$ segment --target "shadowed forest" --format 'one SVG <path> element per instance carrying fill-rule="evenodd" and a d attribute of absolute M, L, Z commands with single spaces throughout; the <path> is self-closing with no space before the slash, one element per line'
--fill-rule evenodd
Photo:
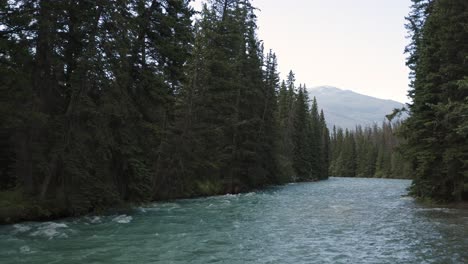
<path fill-rule="evenodd" d="M 2 174 L 0 180 L 2 221 L 11 221 L 81 214 L 129 203 L 138 203 L 156 200 L 240 192 L 273 184 L 324 179 L 328 178 L 328 153 L 329 135 L 324 116 L 302 86 L 296 86 L 293 72 L 281 83 L 278 75 L 276 56 L 272 51 L 265 53 L 256 34 L 256 15 L 249 1 L 216 1 L 204 8 L 196 21 L 188 1 L 124 1 L 97 2 L 73 1 L 3 1 L 0 8 L 1 51 L 1 140 Z"/>

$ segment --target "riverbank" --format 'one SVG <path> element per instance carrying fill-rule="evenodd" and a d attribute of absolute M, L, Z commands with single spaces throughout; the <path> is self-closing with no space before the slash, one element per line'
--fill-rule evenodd
<path fill-rule="evenodd" d="M 111 210 L 119 211 L 143 205 L 149 202 L 129 202 L 121 201 L 110 207 L 100 208 L 83 213 L 75 214 L 71 212 L 61 204 L 55 201 L 41 201 L 27 195 L 20 189 L 5 191 L 0 192 L 0 225 L 20 223 L 26 221 L 50 221 L 62 218 L 83 216 L 89 214 L 99 214 Z M 215 184 L 203 183 L 205 184 L 197 184 L 191 192 L 176 194 L 162 198 L 154 199 L 150 202 L 169 201 L 179 199 L 188 199 L 231 194 L 247 193 L 252 191 L 259 190 L 272 186 L 273 185 L 260 186 L 256 188 L 235 188 L 230 193 L 221 188 L 217 188 Z M 321 180 L 306 181 L 309 182 L 316 182 Z"/>
<path fill-rule="evenodd" d="M 11 224 L 26 221 L 44 221 L 56 219 L 69 216 L 64 209 L 50 202 L 44 201 L 42 202 L 27 195 L 20 189 L 14 189 L 0 192 L 0 224 Z"/>
<path fill-rule="evenodd" d="M 431 208 L 440 208 L 440 207 L 452 209 L 468 210 L 468 201 L 453 202 L 449 203 L 445 202 L 440 202 L 436 201 L 426 198 L 421 198 L 415 197 L 416 202 L 426 207 Z"/>

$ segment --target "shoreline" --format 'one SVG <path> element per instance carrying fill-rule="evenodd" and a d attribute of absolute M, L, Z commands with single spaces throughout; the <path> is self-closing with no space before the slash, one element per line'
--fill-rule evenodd
<path fill-rule="evenodd" d="M 30 198 L 23 198 L 20 204 L 16 205 L 2 207 L 0 203 L 0 225 L 9 225 L 27 222 L 44 222 L 61 219 L 72 217 L 81 217 L 93 214 L 105 214 L 106 212 L 117 211 L 117 212 L 127 210 L 150 203 L 159 202 L 167 202 L 185 199 L 193 199 L 220 196 L 230 194 L 234 195 L 244 193 L 260 190 L 276 186 L 283 186 L 292 183 L 310 183 L 328 180 L 329 178 L 326 179 L 305 181 L 292 182 L 276 185 L 267 185 L 256 188 L 244 189 L 234 192 L 215 192 L 207 194 L 183 195 L 176 195 L 170 198 L 154 199 L 150 201 L 138 203 L 132 202 L 123 202 L 118 205 L 100 210 L 96 210 L 83 214 L 74 215 L 67 212 L 67 209 L 61 208 L 55 208 L 51 205 L 47 206 L 47 203 L 39 203 Z"/>
<path fill-rule="evenodd" d="M 129 210 L 152 203 L 159 202 L 168 202 L 187 199 L 194 199 L 219 196 L 231 194 L 233 195 L 252 192 L 253 191 L 263 190 L 270 187 L 279 186 L 284 186 L 293 183 L 311 183 L 323 181 L 333 178 L 350 178 L 373 179 L 400 180 L 412 180 L 410 179 L 384 178 L 343 177 L 331 176 L 327 179 L 304 181 L 292 182 L 276 185 L 267 185 L 262 187 L 246 189 L 235 192 L 214 192 L 209 194 L 183 195 L 178 195 L 169 198 L 155 199 L 145 202 L 140 203 L 130 202 L 123 202 L 118 205 L 100 210 L 96 210 L 83 214 L 74 215 L 61 208 L 54 210 L 52 206 L 47 207 L 47 203 L 41 204 L 30 199 L 23 199 L 22 203 L 14 206 L 4 207 L 0 207 L 0 225 L 9 225 L 27 222 L 44 222 L 72 217 L 82 217 L 94 214 L 105 214 L 111 212 L 120 212 Z M 468 210 L 468 201 L 454 202 L 450 203 L 444 202 L 437 202 L 426 199 L 422 199 L 408 194 L 404 197 L 412 197 L 417 204 L 427 207 L 436 208 L 444 208 L 464 210 Z"/>

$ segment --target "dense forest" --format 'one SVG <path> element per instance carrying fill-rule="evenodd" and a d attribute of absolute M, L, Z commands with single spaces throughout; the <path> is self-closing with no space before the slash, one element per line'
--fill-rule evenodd
<path fill-rule="evenodd" d="M 357 126 L 355 130 L 350 131 L 339 128 L 334 128 L 331 135 L 331 151 L 330 174 L 335 176 L 377 178 L 402 178 L 407 179 L 412 178 L 413 174 L 411 163 L 406 160 L 400 148 L 402 141 L 397 135 L 401 126 L 401 122 L 383 122 L 381 126 L 375 125 L 365 127 Z"/>
<path fill-rule="evenodd" d="M 455 201 L 468 200 L 468 62 L 468 0 L 413 0 L 412 10 L 408 17 L 407 28 L 411 34 L 411 43 L 407 48 L 408 57 L 407 64 L 411 70 L 411 88 L 409 95 L 413 102 L 409 105 L 410 117 L 403 125 L 401 133 L 406 142 L 403 147 L 405 155 L 412 164 L 415 171 L 415 177 L 412 188 L 412 192 L 415 196 L 436 201 L 450 202 Z"/>
<path fill-rule="evenodd" d="M 305 86 L 297 86 L 292 71 L 284 81 L 280 81 L 276 55 L 272 52 L 265 53 L 257 34 L 255 9 L 248 0 L 211 0 L 197 16 L 187 0 L 46 1 L 0 1 L 0 8 L 0 101 L 0 222 L 83 214 L 129 203 L 139 203 L 154 200 L 238 192 L 273 184 L 324 179 L 328 178 L 329 134 L 323 112 L 319 111 L 317 101 L 308 97 Z"/>

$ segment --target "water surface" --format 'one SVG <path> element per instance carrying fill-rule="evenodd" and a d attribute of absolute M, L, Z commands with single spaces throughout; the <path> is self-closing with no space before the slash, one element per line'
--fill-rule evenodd
<path fill-rule="evenodd" d="M 330 180 L 314 183 L 292 184 L 251 193 L 151 204 L 125 213 L 103 216 L 93 216 L 40 223 L 30 222 L 0 227 L 0 263 L 199 263 L 390 263 L 468 263 L 468 210 L 423 207 L 404 195 L 411 181 L 402 180 L 332 178 Z"/>

